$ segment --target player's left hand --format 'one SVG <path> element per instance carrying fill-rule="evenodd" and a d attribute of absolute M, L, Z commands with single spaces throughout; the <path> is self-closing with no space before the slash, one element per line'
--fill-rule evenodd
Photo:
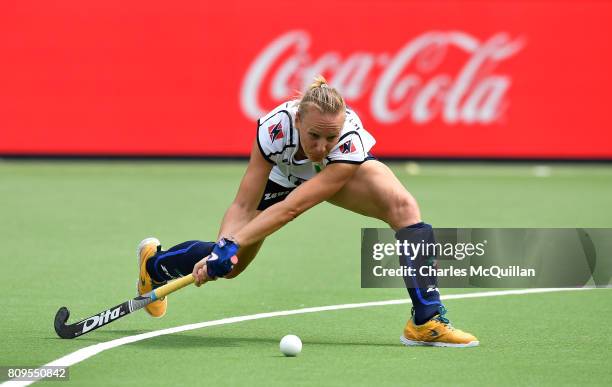
<path fill-rule="evenodd" d="M 230 273 L 234 266 L 238 261 L 236 254 L 239 248 L 238 244 L 232 240 L 224 238 L 221 238 L 215 245 L 210 255 L 201 260 L 194 267 L 193 272 L 196 286 L 201 286 L 204 282 L 222 277 Z"/>
<path fill-rule="evenodd" d="M 206 282 L 214 280 L 209 278 L 207 274 L 207 269 L 206 262 L 209 256 L 208 256 L 197 262 L 195 266 L 192 273 L 195 279 L 194 284 L 199 287 Z"/>

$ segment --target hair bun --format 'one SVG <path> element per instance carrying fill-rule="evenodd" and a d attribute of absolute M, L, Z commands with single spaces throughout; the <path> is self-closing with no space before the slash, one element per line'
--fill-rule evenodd
<path fill-rule="evenodd" d="M 305 114 L 305 108 L 314 107 L 320 112 L 326 114 L 336 114 L 347 109 L 344 100 L 338 91 L 327 83 L 327 80 L 320 74 L 315 77 L 313 82 L 302 96 L 300 100 L 298 112 L 302 115 Z"/>

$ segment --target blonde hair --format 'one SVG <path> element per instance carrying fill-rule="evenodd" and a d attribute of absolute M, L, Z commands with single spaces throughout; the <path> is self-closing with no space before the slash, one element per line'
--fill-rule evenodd
<path fill-rule="evenodd" d="M 335 88 L 329 86 L 325 78 L 321 75 L 317 75 L 314 79 L 314 81 L 309 87 L 303 95 L 302 93 L 299 103 L 298 113 L 302 116 L 306 113 L 306 110 L 312 107 L 316 107 L 321 114 L 337 114 L 344 111 L 346 107 L 343 97 L 340 94 Z"/>

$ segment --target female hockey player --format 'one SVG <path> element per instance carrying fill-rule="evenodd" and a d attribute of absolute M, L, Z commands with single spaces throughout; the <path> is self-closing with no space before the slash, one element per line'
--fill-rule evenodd
<path fill-rule="evenodd" d="M 300 98 L 282 104 L 258 120 L 257 133 L 251 153 L 249 163 L 235 198 L 225 214 L 220 229 L 218 242 L 188 241 L 163 251 L 157 238 L 146 238 L 139 246 L 140 279 L 138 285 L 139 294 L 143 294 L 171 279 L 193 273 L 197 285 L 222 277 L 227 279 L 236 278 L 253 261 L 265 238 L 317 204 L 326 201 L 351 211 L 384 221 L 395 231 L 398 240 L 413 242 L 433 242 L 433 231 L 431 225 L 422 222 L 418 204 L 388 167 L 369 154 L 376 140 L 366 131 L 356 113 L 348 108 L 339 92 L 327 84 L 324 78 L 319 75 Z M 478 340 L 472 335 L 453 328 L 445 317 L 445 309 L 441 302 L 435 277 L 414 278 L 404 277 L 414 307 L 400 339 L 405 345 L 423 345 L 465 347 L 478 345 Z M 164 315 L 168 302 L 167 297 L 147 305 L 147 312 L 156 318 Z M 423 265 L 428 257 L 413 257 L 401 256 L 400 263 L 404 265 Z"/>

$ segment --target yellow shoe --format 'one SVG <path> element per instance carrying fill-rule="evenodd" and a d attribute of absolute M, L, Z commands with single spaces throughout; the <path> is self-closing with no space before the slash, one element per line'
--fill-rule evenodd
<path fill-rule="evenodd" d="M 475 336 L 452 327 L 449 320 L 444 317 L 446 310 L 443 306 L 440 306 L 440 313 L 422 325 L 415 325 L 413 317 L 408 321 L 404 330 L 404 334 L 400 337 L 400 341 L 405 345 L 410 346 L 426 346 L 449 347 L 471 347 L 479 345 L 479 341 Z"/>
<path fill-rule="evenodd" d="M 146 264 L 148 260 L 156 254 L 161 245 L 160 241 L 155 238 L 146 238 L 139 243 L 138 250 L 138 262 L 140 274 L 137 288 L 139 296 L 140 295 L 150 292 L 155 288 L 162 285 L 154 282 L 146 269 Z M 166 296 L 145 306 L 147 313 L 153 317 L 157 318 L 162 317 L 166 313 L 168 300 Z"/>

